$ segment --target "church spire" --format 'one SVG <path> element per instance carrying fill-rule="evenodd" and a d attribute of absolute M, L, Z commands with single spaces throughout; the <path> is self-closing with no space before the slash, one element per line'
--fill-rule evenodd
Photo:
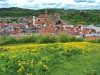
<path fill-rule="evenodd" d="M 45 17 L 47 13 L 48 13 L 46 8 L 45 13 Z"/>

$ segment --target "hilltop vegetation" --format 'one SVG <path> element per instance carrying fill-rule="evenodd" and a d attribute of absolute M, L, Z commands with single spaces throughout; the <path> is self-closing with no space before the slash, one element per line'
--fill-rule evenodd
<path fill-rule="evenodd" d="M 46 9 L 35 10 L 27 9 L 20 8 L 14 7 L 10 8 L 0 8 L 0 17 L 29 17 L 33 15 L 34 13 L 37 17 L 39 14 L 44 14 Z M 62 12 L 64 10 L 62 9 L 48 9 L 48 13 L 51 14 L 55 12 Z"/>
<path fill-rule="evenodd" d="M 100 20 L 99 22 L 100 18 L 100 10 L 71 10 L 73 11 L 68 11 L 67 14 L 62 14 L 61 17 L 62 19 L 72 24 L 75 24 L 76 23 L 88 25 L 89 24 L 100 24 Z"/>
<path fill-rule="evenodd" d="M 65 20 L 66 21 L 71 24 L 76 24 L 77 23 L 89 25 L 87 24 L 100 24 L 99 19 L 100 21 L 100 10 L 75 10 L 71 9 L 67 10 L 62 9 L 50 8 L 52 9 L 47 9 L 48 10 L 48 14 L 53 14 L 55 12 L 59 12 L 61 15 L 61 19 Z M 29 17 L 33 15 L 34 13 L 37 17 L 39 14 L 43 14 L 44 13 L 46 9 L 34 10 L 28 9 L 19 8 L 15 7 L 11 7 L 13 8 L 0 8 L 0 17 Z"/>

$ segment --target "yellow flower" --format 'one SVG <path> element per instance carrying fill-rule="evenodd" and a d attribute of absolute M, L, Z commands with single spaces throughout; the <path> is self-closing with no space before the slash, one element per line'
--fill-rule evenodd
<path fill-rule="evenodd" d="M 2 53 L 1 52 L 1 56 L 4 56 L 6 54 Z"/>
<path fill-rule="evenodd" d="M 18 63 L 19 67 L 21 64 L 22 63 Z"/>
<path fill-rule="evenodd" d="M 40 61 L 39 60 L 38 65 L 42 65 L 42 61 Z"/>
<path fill-rule="evenodd" d="M 17 70 L 17 72 L 21 72 L 23 70 L 21 68 Z"/>
<path fill-rule="evenodd" d="M 43 65 L 43 66 L 46 70 L 50 70 L 49 69 L 47 65 Z"/>
<path fill-rule="evenodd" d="M 6 70 L 5 68 L 2 69 L 4 73 Z"/>

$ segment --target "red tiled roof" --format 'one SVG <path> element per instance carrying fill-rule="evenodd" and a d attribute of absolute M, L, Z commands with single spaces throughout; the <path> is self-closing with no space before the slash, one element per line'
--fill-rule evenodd
<path fill-rule="evenodd" d="M 41 14 L 37 17 L 40 18 L 49 18 L 51 16 L 47 14 Z"/>
<path fill-rule="evenodd" d="M 4 23 L 0 24 L 1 27 L 7 27 L 7 24 L 2 24 Z"/>
<path fill-rule="evenodd" d="M 63 24 L 59 24 L 59 27 L 62 28 L 63 28 Z"/>
<path fill-rule="evenodd" d="M 42 24 L 42 25 L 46 23 L 46 21 L 35 21 L 35 24 Z"/>
<path fill-rule="evenodd" d="M 82 34 L 88 34 L 90 32 L 88 30 L 84 30 L 83 29 Z"/>
<path fill-rule="evenodd" d="M 44 35 L 45 34 L 54 33 L 56 31 L 54 29 L 50 28 L 41 28 L 39 31 L 40 33 Z"/>
<path fill-rule="evenodd" d="M 67 29 L 62 31 L 65 32 L 65 33 L 70 31 Z"/>
<path fill-rule="evenodd" d="M 19 34 L 19 32 L 23 29 L 18 29 L 20 30 L 13 30 L 11 33 L 11 35 L 15 35 Z"/>
<path fill-rule="evenodd" d="M 18 30 L 15 30 L 10 33 L 13 35 L 17 35 L 18 34 Z"/>
<path fill-rule="evenodd" d="M 60 35 L 61 33 L 65 33 L 63 31 L 59 30 L 57 30 L 57 34 Z"/>

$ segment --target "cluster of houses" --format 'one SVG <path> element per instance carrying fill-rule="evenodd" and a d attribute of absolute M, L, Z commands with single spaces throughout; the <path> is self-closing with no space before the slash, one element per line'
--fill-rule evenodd
<path fill-rule="evenodd" d="M 47 13 L 47 9 L 44 14 L 40 14 L 40 15 L 36 17 L 34 14 L 32 17 L 27 18 L 23 18 L 21 22 L 17 23 L 8 23 L 10 24 L 4 23 L 0 23 L 0 36 L 2 36 L 6 34 L 6 35 L 11 36 L 17 38 L 19 38 L 23 36 L 29 36 L 42 34 L 40 35 L 50 35 L 57 36 L 61 34 L 62 33 L 68 34 L 70 36 L 82 37 L 87 40 L 91 40 L 98 39 L 100 38 L 100 27 L 97 27 L 93 25 L 89 25 L 87 26 L 79 24 L 75 25 L 70 25 L 66 22 L 62 21 L 60 18 L 60 13 L 55 13 L 51 15 Z"/>

